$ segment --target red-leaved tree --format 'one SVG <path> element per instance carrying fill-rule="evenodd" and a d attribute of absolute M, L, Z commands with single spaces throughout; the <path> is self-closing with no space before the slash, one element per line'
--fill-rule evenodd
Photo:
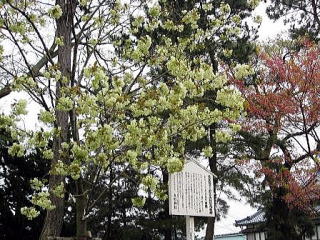
<path fill-rule="evenodd" d="M 319 162 L 317 157 L 320 149 L 319 127 L 320 119 L 320 47 L 304 40 L 302 48 L 296 52 L 283 55 L 271 51 L 260 54 L 256 66 L 255 74 L 244 77 L 240 74 L 231 73 L 233 82 L 246 99 L 247 116 L 242 123 L 242 130 L 240 136 L 241 143 L 245 145 L 245 153 L 240 156 L 247 159 L 254 160 L 256 177 L 261 177 L 262 181 L 264 196 L 263 204 L 266 212 L 266 227 L 269 239 L 302 239 L 303 235 L 311 233 L 310 225 L 303 226 L 299 220 L 301 216 L 310 219 L 316 212 L 317 201 L 320 197 L 320 188 L 316 181 L 319 171 Z"/>

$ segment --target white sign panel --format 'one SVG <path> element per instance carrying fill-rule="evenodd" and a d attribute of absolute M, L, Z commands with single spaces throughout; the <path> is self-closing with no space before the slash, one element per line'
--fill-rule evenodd
<path fill-rule="evenodd" d="M 201 216 L 208 217 L 214 217 L 214 186 L 213 182 L 214 178 L 214 174 L 204 168 L 197 163 L 193 161 L 188 161 L 185 165 L 182 171 L 177 173 L 169 174 L 169 213 L 172 215 Z"/>

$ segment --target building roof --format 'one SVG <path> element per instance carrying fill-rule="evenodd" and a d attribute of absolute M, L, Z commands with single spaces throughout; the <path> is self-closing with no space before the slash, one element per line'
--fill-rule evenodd
<path fill-rule="evenodd" d="M 253 224 L 261 223 L 265 222 L 265 212 L 261 209 L 260 208 L 257 212 L 252 215 L 240 220 L 236 220 L 235 222 L 235 226 L 245 226 Z M 320 171 L 319 169 L 308 184 L 312 181 L 314 180 L 319 183 L 320 183 Z M 317 204 L 314 208 L 318 215 L 317 216 L 315 219 L 320 219 L 320 204 Z"/>
<path fill-rule="evenodd" d="M 235 222 L 235 226 L 246 226 L 252 224 L 262 223 L 265 222 L 265 214 L 263 210 L 261 209 L 252 215 L 240 220 L 236 220 Z M 314 210 L 320 214 L 320 205 L 316 205 L 318 206 L 315 206 Z"/>
<path fill-rule="evenodd" d="M 235 223 L 236 226 L 244 226 L 252 224 L 261 223 L 265 221 L 265 215 L 264 211 L 260 209 L 254 214 L 245 218 L 240 220 L 236 220 Z"/>
<path fill-rule="evenodd" d="M 244 240 L 246 239 L 244 234 L 240 233 L 228 233 L 230 234 L 225 234 L 215 235 L 214 238 L 216 240 Z"/>

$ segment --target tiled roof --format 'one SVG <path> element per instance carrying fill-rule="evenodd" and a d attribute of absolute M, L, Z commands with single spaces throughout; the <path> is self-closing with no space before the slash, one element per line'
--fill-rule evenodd
<path fill-rule="evenodd" d="M 236 220 L 235 223 L 236 226 L 244 226 L 252 224 L 260 223 L 265 221 L 265 212 L 264 214 L 263 210 L 259 210 L 254 214 L 252 215 L 240 220 Z"/>
<path fill-rule="evenodd" d="M 214 239 L 219 240 L 217 239 L 222 240 L 244 240 L 246 239 L 244 234 L 240 233 L 229 233 L 231 234 L 226 234 L 216 235 L 215 234 Z"/>
<path fill-rule="evenodd" d="M 255 224 L 265 222 L 265 214 L 263 210 L 261 209 L 252 215 L 240 220 L 236 220 L 235 222 L 235 226 L 246 226 L 251 224 Z M 317 172 L 311 180 L 307 185 L 312 181 L 315 180 L 320 183 L 320 170 L 317 171 Z M 320 218 L 320 204 L 317 204 L 314 209 L 318 214 L 319 215 L 315 218 L 318 219 Z"/>
<path fill-rule="evenodd" d="M 240 220 L 236 220 L 235 223 L 236 226 L 245 226 L 247 225 L 261 223 L 265 221 L 265 213 L 261 209 L 252 215 Z M 314 207 L 314 210 L 320 214 L 320 205 L 318 205 Z"/>

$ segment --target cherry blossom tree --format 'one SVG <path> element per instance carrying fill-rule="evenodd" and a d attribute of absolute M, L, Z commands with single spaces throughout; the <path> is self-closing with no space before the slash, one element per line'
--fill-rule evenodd
<path fill-rule="evenodd" d="M 184 12 L 185 16 L 174 25 L 160 16 L 167 13 L 157 1 L 136 1 L 122 2 L 115 0 L 69 0 L 43 1 L 33 0 L 25 1 L 3 0 L 0 4 L 1 72 L 3 88 L 0 93 L 3 97 L 12 91 L 27 93 L 33 102 L 41 107 L 38 118 L 43 127 L 30 132 L 14 126 L 11 131 L 20 144 L 15 144 L 8 150 L 12 156 L 18 156 L 35 147 L 41 150 L 43 157 L 50 162 L 49 185 L 40 178 L 33 179 L 31 183 L 35 193 L 30 198 L 30 205 L 21 209 L 22 213 L 31 219 L 37 216 L 41 210 L 46 210 L 47 214 L 40 239 L 44 240 L 51 236 L 60 236 L 65 208 L 75 205 L 76 223 L 78 240 L 88 238 L 87 223 L 95 206 L 116 180 L 122 178 L 121 174 L 106 181 L 115 165 L 125 173 L 128 168 L 134 169 L 141 175 L 138 184 L 141 194 L 132 200 L 134 206 L 142 206 L 145 200 L 143 192 L 151 192 L 156 199 L 166 199 L 166 190 L 159 187 L 159 175 L 155 174 L 159 168 L 166 168 L 168 172 L 180 171 L 183 166 L 185 157 L 185 146 L 187 141 L 196 141 L 206 136 L 208 127 L 226 119 L 236 121 L 243 111 L 243 99 L 238 91 L 228 85 L 226 75 L 217 71 L 200 56 L 190 58 L 186 55 L 187 49 L 199 47 L 207 39 L 203 36 L 211 36 L 213 29 L 201 30 L 177 42 L 173 42 L 164 35 L 160 42 L 154 43 L 149 35 L 159 25 L 168 30 L 190 28 L 195 30 L 199 28 L 199 13 L 194 9 Z M 216 17 L 215 28 L 223 27 L 228 19 L 230 8 L 227 3 L 222 3 Z M 205 106 L 194 100 L 213 90 L 216 92 L 215 103 L 223 108 L 212 108 Z M 216 135 L 217 141 L 226 141 L 233 133 L 233 126 L 225 123 L 225 131 Z M 149 69 L 166 66 L 166 73 L 170 74 L 170 81 L 161 81 L 161 77 Z M 96 185 L 103 177 L 106 182 L 106 189 L 96 198 L 92 198 Z M 21 100 L 16 106 L 15 116 L 25 115 L 26 100 Z M 142 36 L 134 36 L 142 21 L 146 33 Z M 241 33 L 226 31 L 221 38 Z M 212 7 L 208 2 L 203 11 L 209 11 Z M 125 39 L 119 38 L 124 32 L 129 36 Z M 117 49 L 121 46 L 123 50 L 120 56 Z"/>

